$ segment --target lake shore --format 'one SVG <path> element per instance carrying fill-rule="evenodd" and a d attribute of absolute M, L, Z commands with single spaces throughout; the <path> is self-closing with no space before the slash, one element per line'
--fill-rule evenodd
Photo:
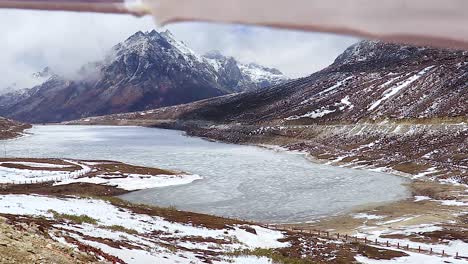
<path fill-rule="evenodd" d="M 468 237 L 467 233 L 468 227 L 468 185 L 449 182 L 440 182 L 424 177 L 415 177 L 411 174 L 389 169 L 384 171 L 411 180 L 406 185 L 412 193 L 410 198 L 394 202 L 368 204 L 356 209 L 349 213 L 319 219 L 305 223 L 293 223 L 284 225 L 280 227 L 309 232 L 328 232 L 334 234 L 356 236 L 368 239 L 403 245 L 430 250 L 437 249 L 442 252 L 455 254 L 468 249 Z M 277 151 L 290 151 L 304 156 L 312 162 L 358 169 L 377 169 L 371 165 L 363 167 L 356 167 L 354 163 L 340 161 L 336 162 L 317 158 L 301 150 L 291 150 L 278 146 L 262 144 L 258 146 Z"/>

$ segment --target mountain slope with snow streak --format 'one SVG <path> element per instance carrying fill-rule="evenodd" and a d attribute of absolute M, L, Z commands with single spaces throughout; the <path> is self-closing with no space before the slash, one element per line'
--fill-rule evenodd
<path fill-rule="evenodd" d="M 215 99 L 206 103 L 206 107 L 190 109 L 180 117 L 187 119 L 210 119 L 216 121 L 228 119 L 244 122 L 275 122 L 287 125 L 292 116 L 304 116 L 293 123 L 295 124 L 342 122 L 383 119 L 466 117 L 468 108 L 468 52 L 433 49 L 425 47 L 417 48 L 368 41 L 364 41 L 351 47 L 336 59 L 335 63 L 323 70 L 308 77 L 292 81 L 279 86 L 227 98 Z M 354 107 L 342 108 L 343 100 Z M 212 113 L 209 109 L 221 109 L 219 114 Z M 320 116 L 306 114 L 321 112 Z M 247 111 L 256 115 L 246 115 Z M 357 49 L 362 52 L 349 52 Z"/>

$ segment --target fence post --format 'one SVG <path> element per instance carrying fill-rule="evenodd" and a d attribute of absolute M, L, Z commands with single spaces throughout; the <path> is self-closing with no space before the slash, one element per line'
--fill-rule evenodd
<path fill-rule="evenodd" d="M 430 253 L 431 255 L 433 251 L 431 247 L 430 249 Z"/>
<path fill-rule="evenodd" d="M 445 251 L 443 249 L 442 251 L 442 257 L 446 256 L 445 255 Z"/>
<path fill-rule="evenodd" d="M 399 241 L 397 244 L 397 249 L 401 248 L 400 247 Z"/>
<path fill-rule="evenodd" d="M 375 245 L 378 245 L 378 241 L 376 237 L 375 241 Z"/>
<path fill-rule="evenodd" d="M 421 246 L 418 247 L 418 252 L 421 252 Z"/>
<path fill-rule="evenodd" d="M 407 244 L 406 249 L 409 250 L 409 244 Z"/>
<path fill-rule="evenodd" d="M 345 241 L 349 240 L 348 239 L 348 235 L 346 233 L 345 235 Z"/>
<path fill-rule="evenodd" d="M 389 241 L 387 239 L 386 243 L 386 247 L 389 247 Z"/>
<path fill-rule="evenodd" d="M 337 235 L 337 239 L 341 238 L 340 237 L 340 234 L 339 233 L 335 234 Z"/>
<path fill-rule="evenodd" d="M 458 252 L 456 252 L 456 254 L 455 258 L 458 259 L 459 257 Z"/>
<path fill-rule="evenodd" d="M 329 238 L 329 232 L 327 230 L 326 236 L 327 234 L 327 238 Z"/>

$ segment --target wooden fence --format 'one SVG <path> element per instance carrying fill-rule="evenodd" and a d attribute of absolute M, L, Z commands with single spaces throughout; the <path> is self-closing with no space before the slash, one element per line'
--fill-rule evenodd
<path fill-rule="evenodd" d="M 393 243 L 388 240 L 376 239 L 371 239 L 364 237 L 350 236 L 346 234 L 335 233 L 331 233 L 327 231 L 323 231 L 312 229 L 304 229 L 275 225 L 262 225 L 263 227 L 271 229 L 280 231 L 301 233 L 311 235 L 322 238 L 338 240 L 347 243 L 360 243 L 368 245 L 372 245 L 391 248 L 413 252 L 418 253 L 430 255 L 438 255 L 442 257 L 453 257 L 456 259 L 464 259 L 468 260 L 468 256 L 463 256 L 457 252 L 454 254 L 449 254 L 444 250 L 437 252 L 431 247 L 425 248 L 419 246 L 416 248 L 412 247 L 408 244 Z"/>
<path fill-rule="evenodd" d="M 79 178 L 86 175 L 89 172 L 85 171 L 81 172 L 82 171 L 78 171 L 73 174 L 74 175 L 68 174 L 70 175 L 43 177 L 37 177 L 22 181 L 13 181 L 6 183 L 0 183 L 0 187 L 1 189 L 5 189 L 13 185 L 37 184 L 47 183 L 58 182 L 67 179 L 74 179 Z"/>
<path fill-rule="evenodd" d="M 420 246 L 416 247 L 412 247 L 408 244 L 403 244 L 392 242 L 388 240 L 376 239 L 371 239 L 364 237 L 351 236 L 347 234 L 333 233 L 327 231 L 323 231 L 315 229 L 304 229 L 274 225 L 260 225 L 264 227 L 275 230 L 287 232 L 292 232 L 306 234 L 311 235 L 322 238 L 338 240 L 347 243 L 359 243 L 367 245 L 384 247 L 391 248 L 413 252 L 418 253 L 429 255 L 437 255 L 443 257 L 452 257 L 456 259 L 461 259 L 468 260 L 468 256 L 462 256 L 457 252 L 454 254 L 449 254 L 444 250 L 437 252 L 432 247 L 423 248 Z"/>

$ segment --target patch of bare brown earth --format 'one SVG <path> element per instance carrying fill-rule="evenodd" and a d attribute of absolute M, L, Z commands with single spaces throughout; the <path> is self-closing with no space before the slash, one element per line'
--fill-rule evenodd
<path fill-rule="evenodd" d="M 18 122 L 1 117 L 0 118 L 0 140 L 3 139 L 7 139 L 14 138 L 19 136 L 23 133 L 25 129 L 31 128 L 31 125 Z"/>
<path fill-rule="evenodd" d="M 10 219 L 0 217 L 0 263 L 10 264 L 23 263 L 39 264 L 40 263 L 55 263 L 59 264 L 72 263 L 80 263 L 84 264 L 91 263 L 102 263 L 95 258 L 89 255 L 82 253 L 62 244 L 56 242 L 49 238 L 47 234 L 43 233 L 40 226 L 30 222 L 17 223 L 13 224 Z"/>

